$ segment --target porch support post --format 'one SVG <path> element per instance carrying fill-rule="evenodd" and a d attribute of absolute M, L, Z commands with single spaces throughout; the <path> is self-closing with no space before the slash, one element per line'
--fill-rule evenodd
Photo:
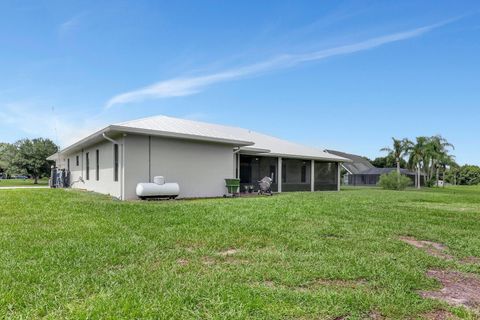
<path fill-rule="evenodd" d="M 340 162 L 337 162 L 337 175 L 338 173 L 337 180 L 337 191 L 340 191 L 341 181 L 340 182 L 341 178 L 341 167 Z"/>
<path fill-rule="evenodd" d="M 241 154 L 237 153 L 236 163 L 237 167 L 236 174 L 237 174 L 236 178 L 239 179 L 240 179 L 240 155 Z"/>
<path fill-rule="evenodd" d="M 278 192 L 281 193 L 282 191 L 282 157 L 278 157 L 277 172 L 278 170 L 277 182 L 278 180 Z"/>
<path fill-rule="evenodd" d="M 315 177 L 314 172 L 314 166 L 315 162 L 312 158 L 311 163 L 311 173 L 310 177 L 311 181 L 311 192 L 314 192 L 315 190 L 314 183 L 315 178 L 313 177 Z"/>

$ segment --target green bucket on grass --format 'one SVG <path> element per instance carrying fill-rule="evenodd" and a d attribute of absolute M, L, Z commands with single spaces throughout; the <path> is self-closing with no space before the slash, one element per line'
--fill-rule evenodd
<path fill-rule="evenodd" d="M 235 194 L 239 192 L 240 182 L 240 180 L 238 179 L 234 179 L 228 178 L 230 179 L 225 179 L 227 189 L 229 194 Z"/>

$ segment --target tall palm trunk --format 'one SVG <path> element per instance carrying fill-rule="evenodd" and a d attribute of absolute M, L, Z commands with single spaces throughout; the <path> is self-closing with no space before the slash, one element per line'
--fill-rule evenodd
<path fill-rule="evenodd" d="M 442 186 L 444 189 L 445 185 L 445 174 L 446 168 L 444 167 L 442 171 L 442 178 L 443 182 Z"/>
<path fill-rule="evenodd" d="M 397 168 L 397 182 L 399 186 L 400 183 L 400 160 L 397 156 L 396 160 Z"/>
<path fill-rule="evenodd" d="M 421 187 L 421 177 L 420 166 L 418 163 L 417 168 L 417 189 L 420 189 Z"/>
<path fill-rule="evenodd" d="M 438 188 L 439 184 L 439 168 L 440 167 L 436 166 L 436 174 L 435 172 L 436 176 L 436 185 Z"/>

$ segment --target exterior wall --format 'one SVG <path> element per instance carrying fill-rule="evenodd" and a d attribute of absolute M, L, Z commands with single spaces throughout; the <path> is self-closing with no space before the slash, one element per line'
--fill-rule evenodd
<path fill-rule="evenodd" d="M 121 197 L 120 191 L 121 189 L 120 182 L 121 180 L 119 176 L 119 181 L 114 181 L 113 167 L 114 169 L 113 143 L 106 141 L 88 147 L 81 151 L 63 156 L 64 160 L 59 167 L 62 168 L 68 169 L 68 159 L 70 159 L 70 186 L 73 188 L 84 189 L 110 195 L 116 197 Z M 99 181 L 96 180 L 96 150 L 99 149 Z M 90 161 L 89 180 L 86 179 L 86 157 L 87 151 L 89 154 Z M 79 158 L 79 162 L 77 167 L 76 160 L 77 155 Z"/>
<path fill-rule="evenodd" d="M 153 137 L 138 135 L 126 135 L 125 140 L 125 189 L 124 193 L 125 199 L 137 199 L 135 190 L 138 183 L 151 181 L 153 176 L 161 175 L 165 177 L 167 182 L 177 182 L 180 187 L 180 198 L 195 197 L 216 197 L 225 195 L 225 179 L 234 177 L 233 146 L 214 143 L 165 138 Z"/>

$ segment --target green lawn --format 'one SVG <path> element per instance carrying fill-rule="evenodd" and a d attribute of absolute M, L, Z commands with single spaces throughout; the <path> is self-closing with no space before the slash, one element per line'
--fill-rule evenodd
<path fill-rule="evenodd" d="M 68 190 L 0 190 L 0 318 L 146 319 L 332 319 L 343 316 L 347 319 L 365 319 L 370 314 L 381 314 L 389 319 L 414 319 L 432 310 L 444 308 L 463 318 L 475 318 L 474 314 L 461 308 L 452 308 L 438 301 L 421 299 L 417 291 L 438 288 L 438 283 L 426 277 L 424 272 L 431 268 L 448 268 L 480 274 L 480 265 L 466 265 L 433 257 L 398 240 L 398 236 L 405 235 L 445 243 L 454 257 L 480 256 L 480 187 L 397 192 L 374 189 L 349 189 L 343 192 L 305 193 L 290 193 L 271 197 L 151 202 L 122 202 L 90 193 Z"/>
<path fill-rule="evenodd" d="M 4 187 L 23 186 L 44 186 L 48 185 L 48 178 L 44 178 L 46 179 L 40 179 L 38 180 L 38 184 L 34 184 L 34 180 L 30 179 L 0 179 L 0 187 Z"/>

